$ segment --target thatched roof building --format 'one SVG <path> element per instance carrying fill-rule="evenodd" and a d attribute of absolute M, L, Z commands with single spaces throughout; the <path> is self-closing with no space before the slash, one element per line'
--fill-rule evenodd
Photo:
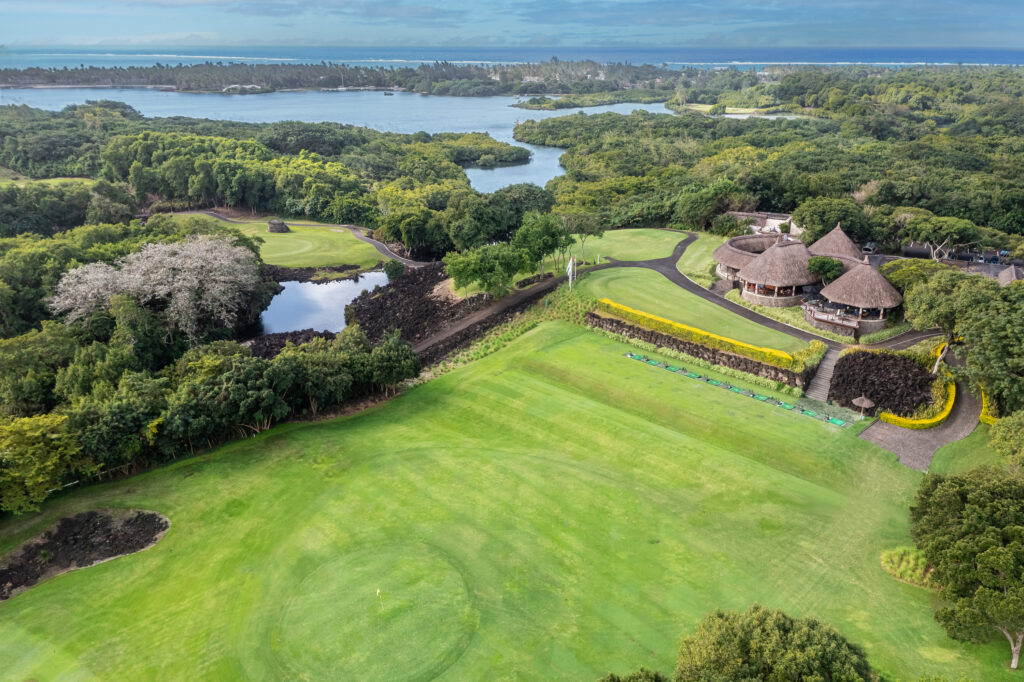
<path fill-rule="evenodd" d="M 741 282 L 772 287 L 789 287 L 812 284 L 819 281 L 818 277 L 808 271 L 808 263 L 811 253 L 801 241 L 789 239 L 781 239 L 739 270 L 737 277 Z"/>
<path fill-rule="evenodd" d="M 823 256 L 836 257 L 840 259 L 853 259 L 860 262 L 862 255 L 861 251 L 845 233 L 838 222 L 836 227 L 809 247 L 809 251 L 816 256 Z"/>
<path fill-rule="evenodd" d="M 831 302 L 859 309 L 877 309 L 882 310 L 896 308 L 902 303 L 902 296 L 886 279 L 881 273 L 865 262 L 853 268 L 822 289 L 820 295 Z"/>
<path fill-rule="evenodd" d="M 1020 267 L 1015 265 L 1011 265 L 1000 272 L 997 279 L 1000 286 L 1006 286 L 1012 283 L 1012 282 L 1024 279 L 1024 270 Z"/>
<path fill-rule="evenodd" d="M 736 237 L 730 239 L 715 249 L 713 256 L 718 263 L 733 270 L 738 270 L 745 266 L 778 241 L 778 235 L 749 234 Z"/>

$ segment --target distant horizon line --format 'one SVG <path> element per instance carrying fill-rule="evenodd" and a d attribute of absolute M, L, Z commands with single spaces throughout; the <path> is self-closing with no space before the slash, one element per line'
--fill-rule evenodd
<path fill-rule="evenodd" d="M 173 48 L 178 49 L 197 49 L 215 47 L 247 47 L 264 49 L 285 48 L 308 48 L 312 49 L 329 48 L 343 49 L 408 50 L 416 49 L 457 50 L 503 49 L 510 50 L 608 49 L 613 50 L 732 50 L 740 51 L 757 50 L 944 50 L 952 51 L 973 50 L 1024 52 L 1024 47 L 1014 46 L 965 46 L 951 47 L 947 45 L 893 47 L 880 45 L 833 46 L 782 46 L 778 45 L 764 46 L 683 46 L 679 45 L 627 46 L 613 44 L 607 45 L 475 45 L 351 45 L 299 43 L 295 44 L 278 42 L 273 44 L 249 43 L 211 43 L 189 44 L 165 43 L 127 44 L 105 43 L 78 44 L 70 43 L 0 43 L 0 49 L 90 48 L 145 49 Z"/>

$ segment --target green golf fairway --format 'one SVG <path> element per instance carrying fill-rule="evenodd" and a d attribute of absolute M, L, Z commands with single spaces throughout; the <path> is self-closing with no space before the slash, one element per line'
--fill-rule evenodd
<path fill-rule="evenodd" d="M 586 680 L 644 665 L 671 672 L 680 638 L 714 608 L 742 609 L 754 602 L 827 621 L 866 650 L 873 665 L 890 678 L 915 679 L 924 674 L 980 680 L 1008 679 L 1006 642 L 974 647 L 951 641 L 932 618 L 932 595 L 888 577 L 878 562 L 882 550 L 909 544 L 907 509 L 922 475 L 898 464 L 894 456 L 842 430 L 621 356 L 628 346 L 566 323 L 545 323 L 492 355 L 413 389 L 389 403 L 348 417 L 318 423 L 291 424 L 133 478 L 71 492 L 46 504 L 42 514 L 8 518 L 0 526 L 0 553 L 63 516 L 103 506 L 151 509 L 171 518 L 171 529 L 152 549 L 52 579 L 0 604 L 0 658 L 5 679 L 145 680 L 154 679 L 563 679 Z"/>
<path fill-rule="evenodd" d="M 653 270 L 638 268 L 617 268 L 589 273 L 578 282 L 579 289 L 596 298 L 607 298 L 623 305 L 730 338 L 752 344 L 792 352 L 804 348 L 807 344 L 799 339 L 748 320 L 722 307 L 701 298 L 681 288 Z"/>

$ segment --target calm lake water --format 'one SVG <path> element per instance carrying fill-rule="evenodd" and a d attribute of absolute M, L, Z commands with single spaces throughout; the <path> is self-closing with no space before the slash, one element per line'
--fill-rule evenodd
<path fill-rule="evenodd" d="M 260 316 L 264 333 L 276 333 L 309 329 L 334 332 L 341 331 L 345 326 L 344 307 L 362 292 L 387 283 L 387 276 L 382 272 L 370 272 L 362 275 L 356 280 L 339 280 L 321 283 L 291 281 L 282 283 L 284 290 L 273 298 L 269 306 Z"/>
<path fill-rule="evenodd" d="M 624 104 L 554 111 L 529 111 L 509 106 L 519 100 L 512 97 L 446 97 L 399 93 L 389 96 L 373 91 L 337 92 L 308 91 L 271 93 L 256 95 L 231 95 L 167 92 L 147 89 L 103 88 L 61 88 L 57 89 L 0 89 L 0 104 L 24 104 L 41 109 L 56 110 L 90 100 L 110 99 L 125 102 L 147 116 L 161 117 L 176 116 L 256 122 L 295 120 L 311 122 L 331 121 L 368 127 L 378 130 L 409 134 L 417 132 L 486 132 L 496 139 L 532 149 L 533 157 L 528 164 L 490 169 L 466 169 L 473 187 L 482 192 L 491 192 L 511 184 L 530 182 L 540 186 L 564 172 L 558 162 L 562 149 L 516 143 L 512 136 L 513 126 L 520 121 L 573 114 L 579 111 L 589 114 L 612 112 L 627 114 L 637 109 L 670 114 L 663 104 Z"/>

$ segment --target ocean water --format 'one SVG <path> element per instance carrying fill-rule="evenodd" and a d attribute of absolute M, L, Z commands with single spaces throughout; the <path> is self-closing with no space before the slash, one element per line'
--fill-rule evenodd
<path fill-rule="evenodd" d="M 522 144 L 512 138 L 513 126 L 520 121 L 572 114 L 582 111 L 588 115 L 606 112 L 628 113 L 636 109 L 668 114 L 663 104 L 623 104 L 554 111 L 533 111 L 511 107 L 520 98 L 506 97 L 443 97 L 400 92 L 389 97 L 378 91 L 331 92 L 327 91 L 278 92 L 254 95 L 235 95 L 211 93 L 189 93 L 127 88 L 29 88 L 25 89 L 0 89 L 0 105 L 21 104 L 48 110 L 59 110 L 69 105 L 104 99 L 122 101 L 151 117 L 183 116 L 251 122 L 294 120 L 313 122 L 330 121 L 368 127 L 379 130 L 409 134 L 417 132 L 486 132 L 496 139 L 529 148 L 534 154 L 528 164 L 485 169 L 470 168 L 466 171 L 474 188 L 482 192 L 492 192 L 507 185 L 528 182 L 542 186 L 564 171 L 558 162 L 563 149 Z"/>
<path fill-rule="evenodd" d="M 1024 50 L 1004 48 L 792 48 L 777 47 L 757 48 L 669 48 L 531 47 L 328 47 L 253 46 L 131 47 L 62 46 L 58 47 L 10 47 L 0 50 L 0 68 L 74 68 L 82 65 L 99 66 L 150 66 L 158 63 L 170 65 L 212 62 L 279 63 L 310 63 L 329 62 L 368 66 L 406 67 L 439 61 L 473 64 L 491 64 L 545 61 L 553 57 L 565 60 L 591 59 L 600 62 L 621 62 L 662 65 L 678 68 L 683 66 L 752 68 L 773 64 L 872 64 L 898 67 L 919 64 L 983 64 L 1024 65 Z"/>

